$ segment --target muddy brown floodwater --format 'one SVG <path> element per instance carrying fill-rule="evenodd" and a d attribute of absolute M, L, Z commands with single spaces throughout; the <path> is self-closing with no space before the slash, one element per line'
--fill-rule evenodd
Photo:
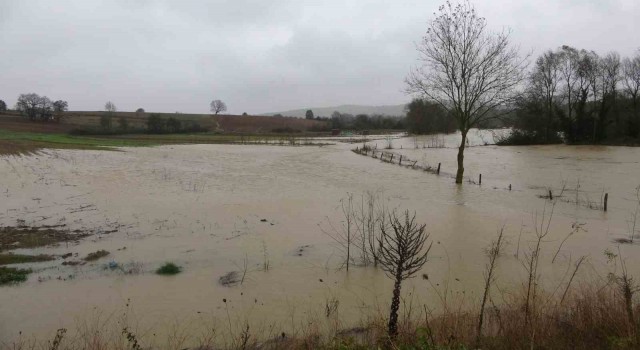
<path fill-rule="evenodd" d="M 562 281 L 568 268 L 581 256 L 588 255 L 588 265 L 578 273 L 581 280 L 603 279 L 613 267 L 605 261 L 604 250 L 621 251 L 631 272 L 640 277 L 640 245 L 615 243 L 618 238 L 629 238 L 632 216 L 638 205 L 635 188 L 640 184 L 640 150 L 636 148 L 588 146 L 482 147 L 493 141 L 489 133 L 475 133 L 466 154 L 466 176 L 475 181 L 482 174 L 482 186 L 467 183 L 458 188 L 449 175 L 454 174 L 457 135 L 393 138 L 391 151 L 425 165 L 443 164 L 440 176 L 387 163 L 349 151 L 362 143 L 342 143 L 321 147 L 294 147 L 243 145 L 190 145 L 124 149 L 120 152 L 96 151 L 48 150 L 37 155 L 0 157 L 0 225 L 63 225 L 67 229 L 94 232 L 90 237 L 49 247 L 13 250 L 17 253 L 61 255 L 71 253 L 80 257 L 104 248 L 109 256 L 77 266 L 62 265 L 63 260 L 16 265 L 34 270 L 25 283 L 0 287 L 0 339 L 7 344 L 26 337 L 43 340 L 52 339 L 57 329 L 121 328 L 125 316 L 147 343 L 164 339 L 162 335 L 183 327 L 194 333 L 214 328 L 223 339 L 237 331 L 245 320 L 268 336 L 299 331 L 305 327 L 352 327 L 385 309 L 392 285 L 382 272 L 370 266 L 339 269 L 344 255 L 325 233 L 330 222 L 339 227 L 342 217 L 339 201 L 351 192 L 357 202 L 365 191 L 375 191 L 388 207 L 417 212 L 417 221 L 426 223 L 434 245 L 430 259 L 422 272 L 430 278 L 414 278 L 405 285 L 403 294 L 421 309 L 423 304 L 437 311 L 444 293 L 477 301 L 486 260 L 485 249 L 503 225 L 509 242 L 499 264 L 497 284 L 504 290 L 519 290 L 524 280 L 524 269 L 515 254 L 522 258 L 534 239 L 534 221 L 553 207 L 545 197 L 549 189 L 562 196 L 555 206 L 549 234 L 543 242 L 542 283 L 551 288 Z M 183 267 L 183 272 L 174 276 L 159 276 L 153 272 L 166 261 Z M 229 287 L 220 283 L 220 278 L 235 270 L 241 274 L 247 264 L 244 282 Z M 339 324 L 326 321 L 327 305 L 338 301 Z M 582 227 L 565 242 L 554 264 L 550 262 L 561 242 L 577 224 Z M 609 193 L 609 212 L 598 210 L 603 193 Z M 386 146 L 387 139 L 371 137 L 370 145 Z M 269 271 L 263 271 L 264 260 L 269 260 Z"/>

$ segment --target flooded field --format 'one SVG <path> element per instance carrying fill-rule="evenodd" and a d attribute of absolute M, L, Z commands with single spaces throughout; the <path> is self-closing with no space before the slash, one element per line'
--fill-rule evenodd
<path fill-rule="evenodd" d="M 499 265 L 497 284 L 502 290 L 520 290 L 525 272 L 520 260 L 534 240 L 535 227 L 553 211 L 549 234 L 543 242 L 542 282 L 552 288 L 566 281 L 567 270 L 582 256 L 588 256 L 586 266 L 578 273 L 581 280 L 605 279 L 613 266 L 606 263 L 605 250 L 622 253 L 632 274 L 640 277 L 640 245 L 617 243 L 622 239 L 632 239 L 633 217 L 639 207 L 635 189 L 640 185 L 640 155 L 637 148 L 588 146 L 496 147 L 488 134 L 477 133 L 472 136 L 465 160 L 465 176 L 474 181 L 482 174 L 482 185 L 467 182 L 460 188 L 453 183 L 458 136 L 372 137 L 366 143 L 394 153 L 417 162 L 421 166 L 442 164 L 440 176 L 350 152 L 363 143 L 347 143 L 333 138 L 334 145 L 297 147 L 258 145 L 196 145 L 126 148 L 122 152 L 50 150 L 32 156 L 0 158 L 0 226 L 55 227 L 92 234 L 79 240 L 36 249 L 12 249 L 16 253 L 62 255 L 71 253 L 71 258 L 17 265 L 34 270 L 25 283 L 0 287 L 0 337 L 6 344 L 24 338 L 51 339 L 58 328 L 122 330 L 124 320 L 149 342 L 162 341 L 167 333 L 215 331 L 222 337 L 239 332 L 242 324 L 247 321 L 265 337 L 294 333 L 305 327 L 351 327 L 387 308 L 392 283 L 380 270 L 370 267 L 341 268 L 345 255 L 327 233 L 342 223 L 341 200 L 352 194 L 357 206 L 365 193 L 373 192 L 388 209 L 416 211 L 418 221 L 425 223 L 434 243 L 430 259 L 419 276 L 405 285 L 403 294 L 415 304 L 437 310 L 444 295 L 467 296 L 473 305 L 480 292 L 486 258 L 485 249 L 503 226 L 509 243 Z M 154 271 L 166 262 L 174 262 L 184 270 L 175 276 L 158 276 Z M 110 254 L 98 260 L 84 262 L 81 258 L 100 249 Z M 225 286 L 219 278 L 234 272 L 237 282 Z M 603 193 L 609 193 L 608 212 L 601 210 Z M 328 319 L 331 312 L 340 313 L 340 325 Z M 555 208 L 547 197 L 549 189 L 557 196 Z M 62 264 L 66 261 L 78 261 L 77 265 Z"/>

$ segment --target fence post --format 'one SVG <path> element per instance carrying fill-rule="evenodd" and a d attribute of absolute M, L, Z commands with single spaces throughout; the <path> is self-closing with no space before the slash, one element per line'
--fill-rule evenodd
<path fill-rule="evenodd" d="M 437 172 L 438 176 L 440 174 L 441 164 L 442 163 L 438 163 Z"/>
<path fill-rule="evenodd" d="M 482 181 L 482 174 L 479 174 L 479 185 L 481 185 Z"/>
<path fill-rule="evenodd" d="M 399 164 L 400 166 L 402 162 L 402 155 L 400 155 Z"/>
<path fill-rule="evenodd" d="M 608 207 L 608 193 L 605 193 L 604 202 L 604 208 L 603 208 L 605 212 L 607 211 Z"/>

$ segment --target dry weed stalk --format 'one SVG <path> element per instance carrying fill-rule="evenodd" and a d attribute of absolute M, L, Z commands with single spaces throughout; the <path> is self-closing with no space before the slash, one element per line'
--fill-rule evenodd
<path fill-rule="evenodd" d="M 499 232 L 497 239 L 491 243 L 487 253 L 490 261 L 486 264 L 484 276 L 485 278 L 484 290 L 479 314 L 477 331 L 475 345 L 476 343 L 476 348 L 480 348 L 480 344 L 482 335 L 482 329 L 486 304 L 489 297 L 491 286 L 495 280 L 495 270 L 497 266 L 497 260 L 501 253 L 501 250 L 503 246 L 504 228 L 502 227 Z"/>

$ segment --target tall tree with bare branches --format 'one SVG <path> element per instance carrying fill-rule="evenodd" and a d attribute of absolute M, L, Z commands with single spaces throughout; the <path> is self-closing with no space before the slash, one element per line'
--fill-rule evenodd
<path fill-rule="evenodd" d="M 378 253 L 379 265 L 386 273 L 391 278 L 395 281 L 394 286 L 388 326 L 388 331 L 389 335 L 392 339 L 396 337 L 398 333 L 397 325 L 398 321 L 398 312 L 400 304 L 400 299 L 401 285 L 403 281 L 411 277 L 422 268 L 427 261 L 428 255 L 431 248 L 431 242 L 425 250 L 426 243 L 430 235 L 425 232 L 425 225 L 418 225 L 415 221 L 415 212 L 411 218 L 409 212 L 405 211 L 403 221 L 394 212 L 389 215 L 389 226 L 381 222 L 380 227 L 381 233 L 377 239 L 379 249 Z"/>
<path fill-rule="evenodd" d="M 216 115 L 227 110 L 227 106 L 226 105 L 223 101 L 219 100 L 212 100 L 210 104 L 210 111 L 214 113 Z"/>
<path fill-rule="evenodd" d="M 632 117 L 629 123 L 629 133 L 635 136 L 640 136 L 640 110 L 639 106 L 640 92 L 640 49 L 635 56 L 631 58 L 625 58 L 623 61 L 623 79 L 624 91 L 627 97 L 631 99 L 632 111 Z"/>
<path fill-rule="evenodd" d="M 508 30 L 494 33 L 489 31 L 485 19 L 478 16 L 474 7 L 467 1 L 454 6 L 449 2 L 439 7 L 439 12 L 434 19 L 429 22 L 426 34 L 417 46 L 421 65 L 411 70 L 406 80 L 407 92 L 420 95 L 439 104 L 454 116 L 462 136 L 457 158 L 458 166 L 455 183 L 462 183 L 464 171 L 464 151 L 469 130 L 481 123 L 504 114 L 517 96 L 525 76 L 527 57 L 522 58 L 517 47 L 511 45 Z"/>
<path fill-rule="evenodd" d="M 527 90 L 528 97 L 534 100 L 540 101 L 543 105 L 544 116 L 543 117 L 543 140 L 547 142 L 552 131 L 551 127 L 554 117 L 554 113 L 561 100 L 557 93 L 560 82 L 560 70 L 561 58 L 559 53 L 549 50 L 536 59 L 533 69 L 529 76 L 529 86 Z"/>

